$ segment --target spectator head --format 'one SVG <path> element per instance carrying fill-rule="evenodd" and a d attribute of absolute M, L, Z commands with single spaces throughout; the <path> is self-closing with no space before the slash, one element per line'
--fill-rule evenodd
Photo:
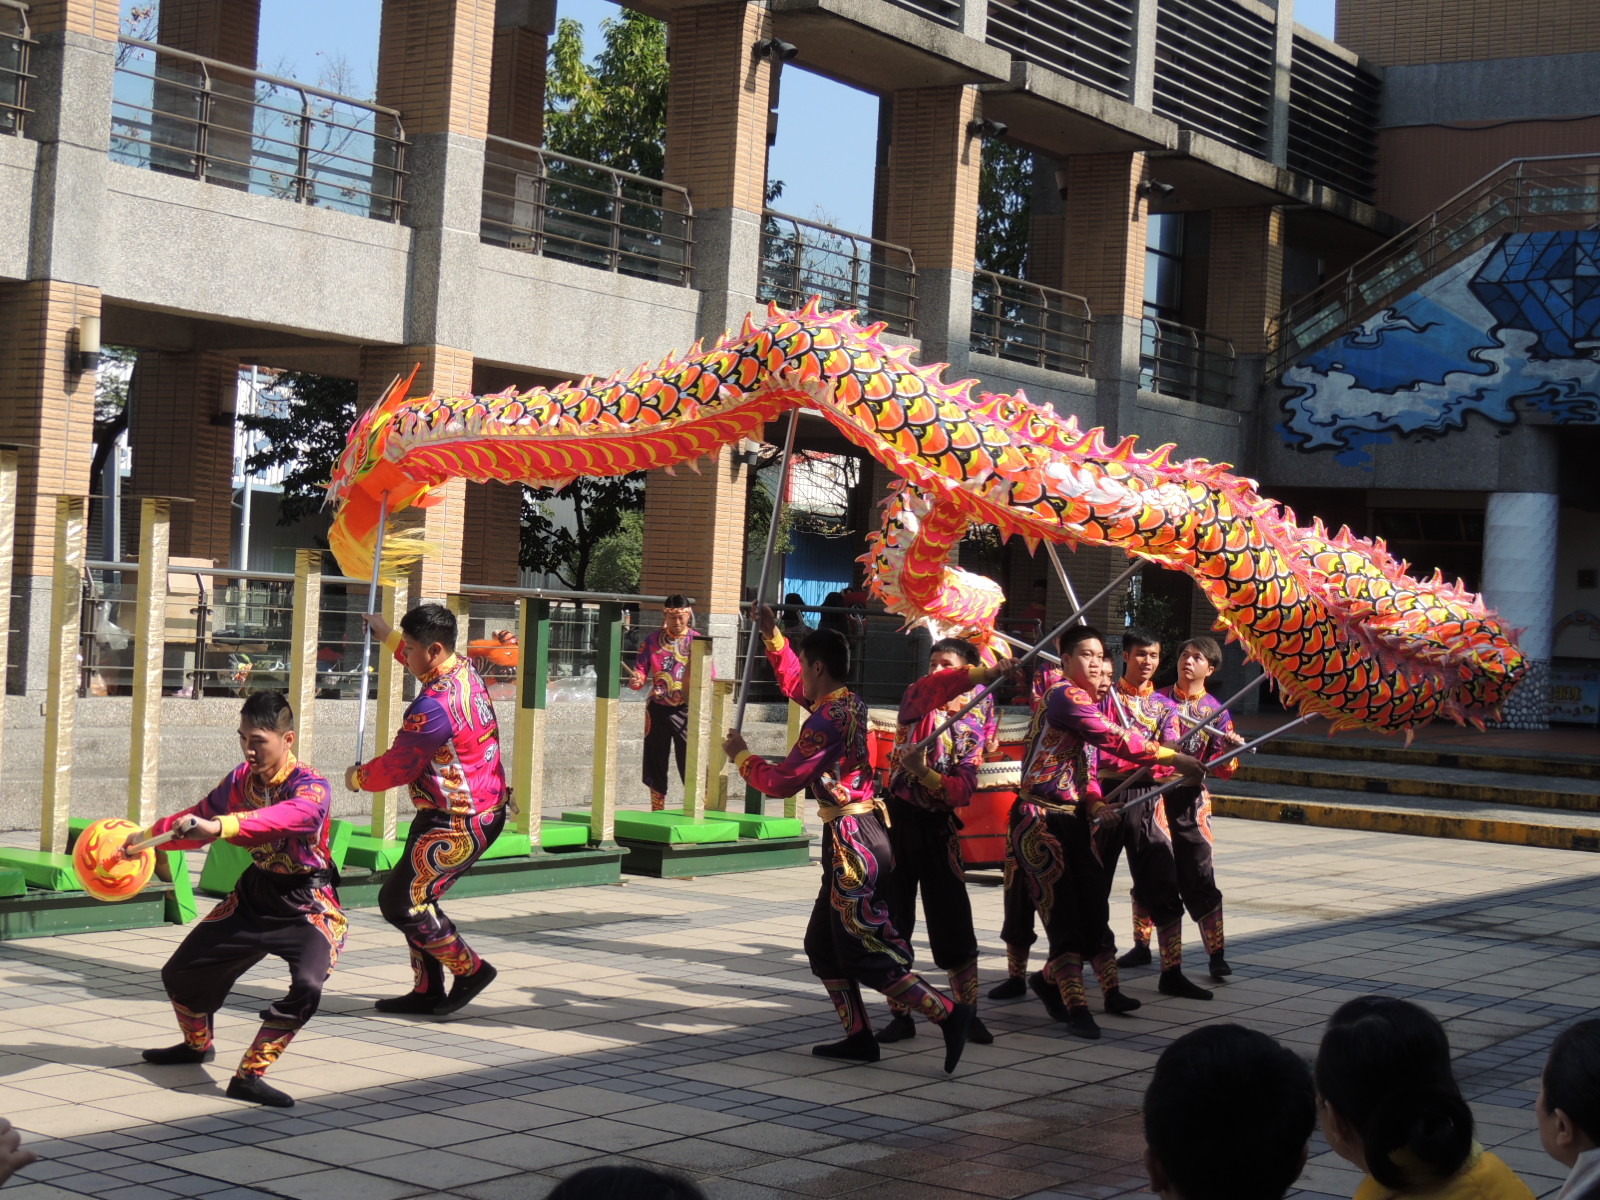
<path fill-rule="evenodd" d="M 825 628 L 809 632 L 801 642 L 798 651 L 803 670 L 802 682 L 807 698 L 814 702 L 846 683 L 849 677 L 850 653 L 847 638 L 835 629 Z"/>
<path fill-rule="evenodd" d="M 706 1200 L 703 1191 L 686 1179 L 662 1171 L 636 1166 L 607 1165 L 586 1168 L 563 1180 L 547 1194 L 547 1200 Z"/>
<path fill-rule="evenodd" d="M 1301 1058 L 1264 1034 L 1232 1023 L 1199 1028 L 1177 1039 L 1160 1056 L 1144 1099 L 1145 1161 L 1152 1191 L 1168 1200 L 1279 1200 L 1300 1176 L 1307 1157 L 1307 1143 L 1316 1125 L 1316 1098 L 1310 1070 Z"/>
<path fill-rule="evenodd" d="M 1100 666 L 1104 659 L 1104 637 L 1095 627 L 1085 624 L 1070 626 L 1060 637 L 1058 643 L 1063 672 L 1068 680 L 1093 694 Z"/>
<path fill-rule="evenodd" d="M 935 642 L 930 649 L 930 669 L 935 671 L 959 667 L 980 665 L 981 660 L 977 647 L 965 639 L 954 637 L 948 637 Z"/>
<path fill-rule="evenodd" d="M 1573 1025 L 1562 1033 L 1552 1046 L 1543 1074 L 1537 1112 L 1541 1142 L 1548 1154 L 1568 1167 L 1573 1166 L 1580 1154 L 1600 1147 L 1600 1019 L 1590 1019 Z"/>
<path fill-rule="evenodd" d="M 1345 1003 L 1330 1018 L 1316 1057 L 1315 1072 L 1323 1131 L 1330 1146 L 1343 1157 L 1366 1170 L 1377 1182 L 1396 1192 L 1431 1191 L 1459 1172 L 1473 1148 L 1473 1117 L 1454 1079 L 1447 1036 L 1438 1019 L 1416 1004 L 1395 998 L 1364 996 Z"/>

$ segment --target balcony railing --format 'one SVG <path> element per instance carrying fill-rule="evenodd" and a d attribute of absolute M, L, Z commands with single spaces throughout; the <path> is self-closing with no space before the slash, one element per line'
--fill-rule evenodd
<path fill-rule="evenodd" d="M 1230 0 L 1162 0 L 1157 13 L 1154 111 L 1256 155 L 1265 152 L 1274 87 L 1275 33 L 1272 21 Z"/>
<path fill-rule="evenodd" d="M 610 271 L 688 287 L 692 280 L 693 210 L 687 191 L 681 187 L 497 137 L 488 137 L 483 189 L 480 235 L 483 242 Z"/>
<path fill-rule="evenodd" d="M 1146 315 L 1142 322 L 1140 387 L 1165 395 L 1218 407 L 1225 407 L 1231 395 L 1237 353 L 1230 340 L 1170 321 Z"/>
<path fill-rule="evenodd" d="M 27 100 L 28 83 L 33 77 L 30 71 L 31 47 L 36 44 L 31 37 L 27 18 L 28 6 L 15 0 L 0 0 L 0 134 L 20 134 L 24 132 L 25 119 L 29 111 Z"/>
<path fill-rule="evenodd" d="M 907 248 L 769 210 L 765 210 L 758 299 L 794 309 L 816 294 L 826 307 L 859 310 L 863 319 L 883 322 L 890 332 L 913 337 L 916 319 L 916 274 L 911 252 Z"/>
<path fill-rule="evenodd" d="M 399 112 L 308 85 L 127 37 L 120 38 L 115 73 L 110 154 L 112 161 L 165 173 L 182 175 L 245 191 L 382 220 L 397 221 L 401 211 L 406 143 Z"/>
<path fill-rule="evenodd" d="M 1127 95 L 1131 78 L 1134 16 L 1130 0 L 990 0 L 988 7 L 987 43 L 1009 51 L 1012 56 L 1041 64 L 1114 95 Z"/>
<path fill-rule="evenodd" d="M 1066 374 L 1089 375 L 1091 315 L 1087 299 L 1031 282 L 978 270 L 974 275 L 971 351 Z"/>

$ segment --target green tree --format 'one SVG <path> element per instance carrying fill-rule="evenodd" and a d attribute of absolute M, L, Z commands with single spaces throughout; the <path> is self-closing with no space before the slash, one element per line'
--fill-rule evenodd
<path fill-rule="evenodd" d="M 283 400 L 264 413 L 240 414 L 238 421 L 245 429 L 263 435 L 264 444 L 246 458 L 246 471 L 258 473 L 281 467 L 284 471 L 278 524 L 288 526 L 316 513 L 322 506 L 327 484 L 358 415 L 358 385 L 356 380 L 287 370 L 278 375 L 272 390 Z"/>
<path fill-rule="evenodd" d="M 583 28 L 574 18 L 561 18 L 550 52 L 546 91 L 546 146 L 550 150 L 658 180 L 664 172 L 668 78 L 665 23 L 626 8 L 619 16 L 601 21 L 603 45 L 592 65 L 586 61 Z"/>
<path fill-rule="evenodd" d="M 631 509 L 623 512 L 616 532 L 600 541 L 594 550 L 588 573 L 588 588 L 593 591 L 635 595 L 639 592 L 642 573 L 644 518 L 643 509 Z"/>
<path fill-rule="evenodd" d="M 556 576 L 564 586 L 576 590 L 624 590 L 613 588 L 596 589 L 590 575 L 600 547 L 623 532 L 625 518 L 636 512 L 640 519 L 639 532 L 642 555 L 643 473 L 617 477 L 580 477 L 561 489 L 525 489 L 522 510 L 521 565 L 529 570 Z M 572 527 L 559 522 L 543 503 L 558 496 L 571 502 L 573 509 Z"/>
<path fill-rule="evenodd" d="M 981 269 L 1016 278 L 1024 278 L 1028 260 L 1034 159 L 1033 153 L 1009 142 L 991 140 L 984 144 L 980 179 L 977 265 Z"/>

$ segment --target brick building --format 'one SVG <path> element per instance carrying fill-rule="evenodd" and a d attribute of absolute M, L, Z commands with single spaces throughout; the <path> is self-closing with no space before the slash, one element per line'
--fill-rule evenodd
<path fill-rule="evenodd" d="M 1523 604 L 1527 566 L 1483 549 L 1506 531 L 1543 521 L 1552 550 L 1533 589 L 1557 594 L 1557 522 L 1563 572 L 1593 562 L 1594 515 L 1560 499 L 1568 469 L 1551 428 L 1583 418 L 1582 402 L 1438 432 L 1397 421 L 1392 433 L 1359 422 L 1329 442 L 1325 408 L 1302 414 L 1313 434 L 1297 436 L 1294 371 L 1373 314 L 1331 304 L 1328 289 L 1402 228 L 1510 157 L 1592 150 L 1594 29 L 1557 0 L 1343 0 L 1338 45 L 1294 23 L 1292 0 L 786 0 L 639 5 L 667 21 L 672 73 L 664 181 L 629 178 L 541 151 L 544 69 L 553 0 L 384 0 L 375 105 L 327 95 L 256 71 L 260 0 L 162 0 L 155 46 L 122 40 L 111 0 L 0 0 L 0 205 L 0 384 L 0 440 L 23 444 L 10 690 L 41 691 L 55 493 L 91 493 L 93 378 L 68 357 L 97 320 L 103 341 L 140 349 L 131 410 L 132 493 L 186 496 L 171 552 L 228 562 L 233 371 L 242 362 L 357 377 L 366 400 L 419 362 L 418 388 L 493 390 L 627 368 L 731 327 L 769 298 L 792 304 L 814 291 L 887 322 L 892 333 L 993 391 L 1018 390 L 1109 431 L 1237 465 L 1309 513 L 1381 534 L 1391 513 L 1411 514 L 1419 565 L 1482 562 L 1473 583 Z M 874 230 L 825 231 L 764 208 L 768 122 L 779 71 L 812 70 L 879 95 L 882 107 Z M 649 479 L 644 591 L 695 594 L 716 627 L 731 624 L 743 589 L 746 468 L 730 447 L 709 471 Z M 423 570 L 423 593 L 515 580 L 517 494 L 505 485 L 459 486 L 420 519 L 446 553 Z M 987 138 L 1031 149 L 1037 163 L 1028 280 L 999 278 L 976 264 L 978 177 Z M 1171 596 L 1192 629 L 1209 629 L 1210 612 L 1177 576 L 1149 584 Z M 1111 578 L 1116 555 L 1086 551 L 1074 560 L 1082 591 Z M 1043 573 L 1013 548 L 1001 572 L 1012 585 Z M 1452 513 L 1454 536 L 1423 530 L 1424 514 Z M 821 423 L 806 423 L 807 445 L 841 449 Z M 1404 278 L 1410 296 L 1433 280 L 1432 267 Z M 1565 209 L 1552 231 L 1580 229 Z"/>

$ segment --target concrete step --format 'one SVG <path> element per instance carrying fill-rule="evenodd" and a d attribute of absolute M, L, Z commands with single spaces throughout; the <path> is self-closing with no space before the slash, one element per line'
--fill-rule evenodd
<path fill-rule="evenodd" d="M 1387 795 L 1376 799 L 1370 792 L 1229 780 L 1218 782 L 1212 796 L 1216 815 L 1332 828 L 1453 838 L 1517 845 L 1600 852 L 1600 814 L 1428 796 Z"/>
<path fill-rule="evenodd" d="M 1349 761 L 1289 752 L 1297 748 L 1273 742 L 1273 753 L 1245 756 L 1234 781 L 1268 789 L 1260 794 L 1278 795 L 1285 787 L 1356 792 L 1377 795 L 1428 797 L 1521 807 L 1600 813 L 1600 779 L 1530 775 L 1526 772 L 1421 764 L 1400 760 L 1386 753 L 1369 752 L 1373 757 Z"/>
<path fill-rule="evenodd" d="M 1272 741 L 1273 754 L 1340 761 L 1385 762 L 1406 766 L 1456 768 L 1600 781 L 1600 754 L 1590 755 L 1495 747 L 1492 735 L 1485 738 L 1485 749 L 1431 748 L 1420 744 L 1406 747 L 1400 739 L 1341 734 L 1333 738 L 1320 738 L 1287 736 Z"/>

